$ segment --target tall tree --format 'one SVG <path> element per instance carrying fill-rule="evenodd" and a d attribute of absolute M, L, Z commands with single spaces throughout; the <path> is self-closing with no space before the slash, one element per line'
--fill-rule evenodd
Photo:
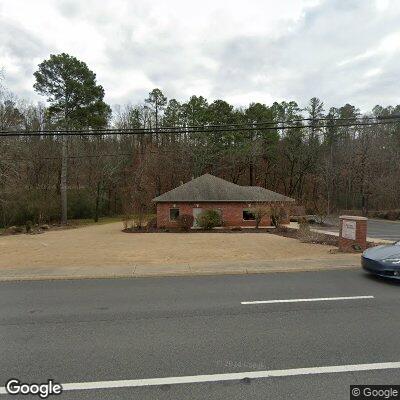
<path fill-rule="evenodd" d="M 164 125 L 170 127 L 175 127 L 180 125 L 181 124 L 181 120 L 182 112 L 180 103 L 175 99 L 170 99 L 164 113 L 163 124 Z"/>
<path fill-rule="evenodd" d="M 307 107 L 305 108 L 308 113 L 308 117 L 310 120 L 311 129 L 310 127 L 310 142 L 312 143 L 318 134 L 320 127 L 321 123 L 320 119 L 324 117 L 324 103 L 319 99 L 315 97 L 311 98 Z"/>
<path fill-rule="evenodd" d="M 7 99 L 4 100 L 0 98 L 0 130 L 5 130 L 8 128 L 17 128 L 22 126 L 23 122 L 23 116 L 20 110 L 19 110 L 15 101 Z"/>
<path fill-rule="evenodd" d="M 65 128 L 94 127 L 100 127 L 106 125 L 111 114 L 111 108 L 103 101 L 104 95 L 104 88 L 96 83 L 96 75 L 85 63 L 70 55 L 63 53 L 58 55 L 50 55 L 50 58 L 39 64 L 38 69 L 34 74 L 35 80 L 34 89 L 40 94 L 46 96 L 49 104 L 48 113 L 57 126 Z M 62 159 L 60 184 L 61 200 L 61 222 L 66 225 L 67 219 L 67 137 L 63 135 L 62 144 Z"/>
<path fill-rule="evenodd" d="M 271 109 L 264 104 L 258 103 L 251 103 L 245 111 L 245 117 L 250 126 L 257 128 L 255 131 L 246 132 L 246 136 L 249 137 L 248 149 L 249 157 L 249 184 L 254 186 L 254 162 L 257 158 L 263 160 L 263 182 L 266 186 L 266 180 L 276 155 L 277 144 L 279 140 L 278 130 L 266 129 L 267 125 L 261 125 L 257 126 L 257 124 L 269 123 L 273 123 L 273 113 Z"/>
<path fill-rule="evenodd" d="M 160 115 L 161 113 L 164 109 L 167 103 L 167 97 L 163 94 L 161 90 L 157 88 L 155 88 L 150 92 L 148 97 L 145 101 L 150 107 L 154 113 L 156 137 L 158 141 L 158 131 L 160 119 Z"/>
<path fill-rule="evenodd" d="M 193 95 L 186 103 L 182 104 L 182 113 L 184 124 L 188 126 L 207 125 L 208 121 L 208 101 L 202 96 L 197 96 Z M 192 153 L 194 166 L 193 171 L 194 177 L 203 174 L 210 162 L 210 156 L 208 150 L 208 143 L 204 134 L 198 133 L 190 133 L 190 140 L 194 145 L 191 152 Z"/>
<path fill-rule="evenodd" d="M 182 109 L 185 122 L 188 125 L 204 125 L 207 123 L 208 115 L 208 104 L 207 100 L 202 96 L 194 96 L 196 95 L 190 97 L 189 101 L 182 105 Z"/>

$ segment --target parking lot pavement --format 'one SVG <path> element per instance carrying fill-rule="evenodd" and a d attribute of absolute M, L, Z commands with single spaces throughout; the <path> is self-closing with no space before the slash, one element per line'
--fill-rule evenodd
<path fill-rule="evenodd" d="M 391 221 L 377 220 L 370 219 L 368 222 L 368 236 L 376 238 L 388 240 L 393 241 L 400 241 L 400 222 L 395 221 Z"/>
<path fill-rule="evenodd" d="M 367 236 L 371 239 L 378 239 L 390 241 L 400 241 L 400 221 L 388 221 L 384 220 L 368 219 L 368 225 Z M 338 235 L 339 229 L 338 224 L 338 220 L 332 219 L 328 222 L 333 225 L 322 227 L 318 225 L 313 226 L 313 230 L 325 232 L 331 232 Z"/>
<path fill-rule="evenodd" d="M 0 282 L 0 337 L 2 345 L 2 356 L 0 360 L 0 387 L 12 376 L 27 382 L 43 382 L 50 378 L 63 384 L 72 383 L 58 399 L 174 399 L 179 398 L 202 399 L 280 399 L 285 398 L 304 399 L 321 398 L 338 399 L 349 398 L 349 384 L 397 383 L 400 369 L 400 349 L 393 345 L 393 335 L 400 330 L 398 311 L 400 305 L 399 284 L 372 278 L 360 270 L 307 272 L 238 276 L 226 276 L 69 281 Z"/>

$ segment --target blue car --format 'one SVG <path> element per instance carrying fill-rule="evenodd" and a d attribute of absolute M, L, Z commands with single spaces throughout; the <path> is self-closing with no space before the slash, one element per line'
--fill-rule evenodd
<path fill-rule="evenodd" d="M 372 274 L 393 279 L 400 279 L 400 242 L 397 242 L 391 245 L 383 245 L 370 248 L 364 251 L 362 255 L 362 268 Z"/>

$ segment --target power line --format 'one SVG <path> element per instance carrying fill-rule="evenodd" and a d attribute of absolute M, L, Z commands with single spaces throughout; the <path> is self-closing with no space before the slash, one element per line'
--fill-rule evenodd
<path fill-rule="evenodd" d="M 340 121 L 354 121 L 359 120 L 364 121 L 371 120 L 377 123 L 383 120 L 390 120 L 390 122 L 395 122 L 400 121 L 400 115 L 394 115 L 395 116 L 371 117 L 336 118 L 325 117 L 321 118 L 303 118 L 285 121 L 251 122 L 237 124 L 233 123 L 229 124 L 199 125 L 166 126 L 158 127 L 156 133 L 169 133 L 178 131 L 186 133 L 192 131 L 196 132 L 211 129 L 217 129 L 222 130 L 235 127 L 238 128 L 256 129 L 258 127 L 266 126 L 270 129 L 285 129 L 293 127 L 284 124 L 288 124 L 309 121 L 317 123 L 321 121 L 335 122 Z M 125 132 L 130 134 L 135 133 L 151 134 L 156 132 L 153 128 L 91 128 L 89 129 L 48 129 L 40 130 L 10 130 L 8 131 L 0 130 L 0 133 L 8 134 L 19 133 L 40 135 L 44 135 L 48 133 L 52 135 L 57 134 L 66 134 L 70 135 L 75 133 L 79 135 L 88 135 L 100 132 L 121 134 Z M 313 124 L 309 127 L 319 127 Z M 292 128 L 297 128 L 297 125 Z M 354 122 L 352 125 L 358 122 Z M 272 127 L 268 125 L 274 125 Z M 307 127 L 305 124 L 303 127 Z"/>
<path fill-rule="evenodd" d="M 233 127 L 230 125 L 218 125 L 213 128 L 210 126 L 205 126 L 189 130 L 183 127 L 165 131 L 162 127 L 156 132 L 159 134 L 182 134 L 205 133 L 214 133 L 237 132 L 249 131 L 270 130 L 283 130 L 292 129 L 315 128 L 313 129 L 330 128 L 383 125 L 399 123 L 400 119 L 397 117 L 392 119 L 378 120 L 374 119 L 374 122 L 357 122 L 349 124 L 307 125 L 288 125 L 266 126 L 262 128 L 258 126 L 244 127 Z M 41 136 L 88 136 L 125 135 L 143 135 L 157 133 L 153 130 L 149 131 L 143 129 L 140 130 L 136 129 L 106 130 L 102 129 L 88 130 L 68 130 L 22 131 L 18 132 L 14 131 L 0 131 L 0 137 L 18 137 Z"/>
<path fill-rule="evenodd" d="M 114 157 L 133 157 L 137 155 L 133 153 L 103 153 L 103 154 L 69 155 L 65 158 L 72 159 L 81 159 L 91 158 Z M 4 161 L 23 162 L 27 162 L 25 161 L 32 162 L 38 160 L 61 160 L 62 156 L 48 157 L 16 158 L 9 157 L 5 158 L 0 158 L 0 162 Z M 156 154 L 165 153 L 172 153 L 172 152 L 176 153 L 176 149 L 164 149 L 160 152 L 150 149 L 146 149 L 146 153 Z"/>
<path fill-rule="evenodd" d="M 69 155 L 65 158 L 72 159 L 100 158 L 105 157 L 135 157 L 139 154 L 129 153 L 103 153 L 101 154 Z M 30 158 L 26 157 L 22 158 L 21 157 L 17 158 L 13 157 L 0 157 L 0 162 L 8 161 L 17 162 L 31 162 L 39 160 L 39 161 L 44 160 L 61 160 L 62 156 L 46 157 L 34 157 Z M 161 151 L 159 147 L 158 149 L 146 149 L 146 154 L 150 153 L 151 154 L 159 154 L 172 153 L 176 154 L 179 152 L 185 152 L 185 149 L 178 149 L 178 151 L 175 149 L 167 149 L 163 148 Z"/>
<path fill-rule="evenodd" d="M 112 133 L 120 133 L 124 132 L 133 133 L 161 133 L 159 132 L 167 133 L 171 131 L 181 130 L 185 132 L 196 131 L 201 131 L 205 129 L 223 129 L 226 127 L 250 127 L 251 129 L 264 126 L 275 125 L 275 127 L 269 127 L 272 129 L 284 129 L 280 124 L 296 123 L 300 122 L 309 121 L 317 123 L 321 121 L 327 121 L 331 122 L 342 121 L 354 121 L 359 120 L 364 121 L 369 120 L 378 121 L 383 119 L 388 120 L 395 119 L 400 121 L 400 115 L 390 116 L 367 117 L 337 118 L 326 117 L 320 118 L 302 118 L 284 121 L 252 122 L 240 123 L 218 124 L 196 125 L 168 126 L 161 126 L 156 129 L 150 128 L 111 128 L 69 129 L 45 129 L 40 131 L 36 130 L 31 130 L 19 131 L 15 130 L 7 131 L 0 131 L 3 133 L 32 133 L 36 134 L 57 133 L 62 133 L 69 134 L 74 133 L 89 134 L 97 132 Z"/>
<path fill-rule="evenodd" d="M 91 158 L 111 157 L 124 156 L 133 156 L 133 154 L 131 153 L 116 153 L 112 154 L 106 154 L 84 155 L 69 155 L 66 157 L 70 159 Z M 0 158 L 0 161 L 13 161 L 17 162 L 22 161 L 33 161 L 38 159 L 41 160 L 59 160 L 63 157 L 61 155 L 57 157 L 53 157 L 27 158 L 10 158 L 12 157 L 4 158 Z"/>
<path fill-rule="evenodd" d="M 372 122 L 361 122 L 349 124 L 323 125 L 305 125 L 291 126 L 269 127 L 262 129 L 274 130 L 300 128 L 317 128 L 340 127 L 368 126 L 383 125 L 400 122 L 399 117 L 393 117 L 387 118 L 385 117 L 380 120 Z M 131 153 L 104 153 L 106 154 L 67 155 L 67 159 L 95 158 L 108 157 L 114 157 L 135 156 Z M 11 137 L 28 136 L 37 136 L 39 133 L 29 133 L 23 132 L 19 133 L 13 132 L 9 134 L 0 131 L 0 136 L 6 137 L 11 136 Z M 82 136 L 82 131 L 71 133 L 71 131 L 65 131 L 69 133 L 61 133 L 58 131 L 43 135 L 46 136 L 64 136 L 68 135 L 77 136 Z M 12 161 L 16 162 L 31 161 L 37 160 L 39 158 L 26 158 L 22 159 L 10 158 L 0 158 L 0 161 Z M 226 128 L 216 131 L 219 132 L 241 131 L 244 129 L 238 128 Z M 57 157 L 40 157 L 39 160 L 59 160 L 63 157 L 59 156 Z M 125 131 L 111 134 L 121 134 L 125 135 L 138 134 L 126 130 Z M 101 135 L 96 131 L 90 131 L 89 135 Z M 160 154 L 156 151 L 147 149 L 146 152 L 149 153 Z M 217 132 L 202 131 L 194 132 L 197 133 L 215 133 Z M 252 131 L 257 130 L 260 128 L 255 127 L 246 129 Z M 172 133 L 189 133 L 185 131 L 176 131 Z M 169 150 L 163 149 L 163 153 Z M 218 127 L 220 128 L 225 127 L 220 125 Z M 319 120 L 327 120 L 325 118 Z"/>

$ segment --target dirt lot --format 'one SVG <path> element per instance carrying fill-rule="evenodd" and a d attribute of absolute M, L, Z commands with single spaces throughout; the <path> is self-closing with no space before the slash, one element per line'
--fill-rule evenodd
<path fill-rule="evenodd" d="M 189 263 L 223 262 L 249 260 L 306 259 L 329 257 L 330 246 L 300 243 L 299 241 L 270 234 L 248 233 L 200 233 L 196 234 L 174 233 L 121 233 L 122 223 L 108 224 L 61 231 L 53 231 L 37 235 L 21 235 L 0 237 L 0 268 L 37 267 L 107 266 L 160 265 L 173 265 Z"/>

